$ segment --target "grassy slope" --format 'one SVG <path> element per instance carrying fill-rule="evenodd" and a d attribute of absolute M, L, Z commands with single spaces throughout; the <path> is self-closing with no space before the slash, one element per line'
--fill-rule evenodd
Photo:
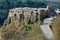
<path fill-rule="evenodd" d="M 10 25 L 7 26 L 7 27 L 5 27 L 4 26 L 2 28 L 0 28 L 0 35 L 2 33 L 3 36 L 5 36 L 5 38 L 6 40 L 12 40 L 12 38 L 10 36 L 12 32 L 11 31 L 16 30 L 16 34 L 15 35 L 17 35 L 14 39 L 16 39 L 16 40 L 47 40 L 39 27 L 36 27 L 36 25 L 33 25 L 32 30 L 27 33 L 25 33 L 25 31 L 21 29 L 20 23 L 15 26 L 14 23 L 11 23 Z M 4 37 L 3 38 L 4 38 Z"/>
<path fill-rule="evenodd" d="M 54 40 L 60 40 L 60 16 L 58 16 L 54 21 L 53 26 L 52 24 L 53 30 L 54 36 L 55 36 Z"/>

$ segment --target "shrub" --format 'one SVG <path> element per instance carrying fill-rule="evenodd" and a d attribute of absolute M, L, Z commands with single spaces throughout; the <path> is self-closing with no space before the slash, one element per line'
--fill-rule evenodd
<path fill-rule="evenodd" d="M 24 24 L 24 29 L 27 31 L 31 30 L 31 24 Z"/>

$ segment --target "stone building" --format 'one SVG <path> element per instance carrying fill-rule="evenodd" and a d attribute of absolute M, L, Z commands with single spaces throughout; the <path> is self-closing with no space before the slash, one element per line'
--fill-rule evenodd
<path fill-rule="evenodd" d="M 28 8 L 28 7 L 24 7 L 24 8 L 14 8 L 14 9 L 11 9 L 9 10 L 9 16 L 8 17 L 11 22 L 14 20 L 16 21 L 17 20 L 18 21 L 24 20 L 26 23 L 28 19 L 31 19 L 32 22 L 35 22 L 36 19 L 36 14 L 38 18 L 38 21 L 40 20 L 40 12 L 41 12 L 41 10 L 45 10 L 45 11 L 48 10 L 49 6 L 47 6 L 47 8 Z M 37 15 L 38 14 L 38 15 Z"/>

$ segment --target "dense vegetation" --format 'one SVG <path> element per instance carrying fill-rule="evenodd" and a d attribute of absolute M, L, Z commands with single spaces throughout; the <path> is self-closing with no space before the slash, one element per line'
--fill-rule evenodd
<path fill-rule="evenodd" d="M 7 16 L 9 11 L 7 10 L 0 10 L 0 26 L 3 25 L 5 19 L 7 19 Z"/>
<path fill-rule="evenodd" d="M 30 1 L 24 2 L 16 0 L 11 0 L 13 1 L 7 0 L 0 2 L 1 4 L 0 5 L 0 9 L 9 9 L 17 7 L 46 7 L 46 4 L 40 1 L 38 2 Z"/>

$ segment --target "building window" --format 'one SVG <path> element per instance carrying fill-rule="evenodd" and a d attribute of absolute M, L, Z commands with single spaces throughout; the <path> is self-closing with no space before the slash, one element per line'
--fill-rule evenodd
<path fill-rule="evenodd" d="M 18 15 L 14 14 L 15 21 L 17 18 L 16 16 Z"/>
<path fill-rule="evenodd" d="M 33 11 L 31 11 L 31 15 L 33 15 Z"/>
<path fill-rule="evenodd" d="M 14 11 L 10 11 L 13 13 L 14 13 Z"/>
<path fill-rule="evenodd" d="M 24 11 L 22 11 L 23 16 L 24 15 Z"/>
<path fill-rule="evenodd" d="M 20 12 L 19 10 L 18 13 Z"/>
<path fill-rule="evenodd" d="M 11 22 L 11 17 L 9 17 L 9 25 Z"/>

